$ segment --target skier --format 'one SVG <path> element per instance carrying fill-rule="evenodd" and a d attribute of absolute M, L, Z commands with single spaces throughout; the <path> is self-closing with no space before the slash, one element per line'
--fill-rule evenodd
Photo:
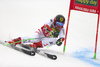
<path fill-rule="evenodd" d="M 65 32 L 63 27 L 65 23 L 65 19 L 63 15 L 56 15 L 58 16 L 54 17 L 54 19 L 51 19 L 46 23 L 39 29 L 36 31 L 35 32 L 32 36 L 26 37 L 19 37 L 15 39 L 11 40 L 13 41 L 8 41 L 9 44 L 14 43 L 13 45 L 21 44 L 28 43 L 32 43 L 27 45 L 34 48 L 42 48 L 56 44 L 59 46 L 61 45 L 64 40 L 65 36 Z M 30 38 L 37 38 L 33 40 L 29 40 L 20 42 L 17 42 L 25 39 L 29 39 Z"/>

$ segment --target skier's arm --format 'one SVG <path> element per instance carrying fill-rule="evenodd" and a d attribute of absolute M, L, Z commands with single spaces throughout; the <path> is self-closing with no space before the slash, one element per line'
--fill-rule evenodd
<path fill-rule="evenodd" d="M 52 30 L 50 33 L 51 35 L 51 37 L 57 38 L 59 34 L 56 32 Z"/>
<path fill-rule="evenodd" d="M 45 28 L 42 28 L 48 32 L 51 32 L 52 30 L 48 24 L 45 24 L 43 27 Z"/>
<path fill-rule="evenodd" d="M 62 28 L 59 34 L 59 38 L 56 42 L 56 43 L 59 47 L 65 39 L 65 30 L 66 29 Z"/>
<path fill-rule="evenodd" d="M 47 30 L 48 32 L 49 30 L 49 34 L 50 32 L 51 37 L 58 37 L 58 33 L 52 30 L 49 26 L 50 25 L 45 25 Z"/>
<path fill-rule="evenodd" d="M 58 37 L 58 33 L 53 31 L 48 24 L 45 24 L 42 28 L 43 32 L 45 33 L 46 32 L 50 33 L 51 36 L 49 37 Z"/>

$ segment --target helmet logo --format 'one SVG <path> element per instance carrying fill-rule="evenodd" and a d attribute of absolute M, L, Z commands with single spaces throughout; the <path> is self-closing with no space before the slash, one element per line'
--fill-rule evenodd
<path fill-rule="evenodd" d="M 60 21 L 63 21 L 64 20 L 63 17 L 60 17 Z"/>

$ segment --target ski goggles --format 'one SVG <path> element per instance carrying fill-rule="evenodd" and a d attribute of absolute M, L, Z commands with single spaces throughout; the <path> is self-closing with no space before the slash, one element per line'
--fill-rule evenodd
<path fill-rule="evenodd" d="M 64 23 L 58 22 L 56 22 L 56 25 L 59 26 L 63 27 Z"/>

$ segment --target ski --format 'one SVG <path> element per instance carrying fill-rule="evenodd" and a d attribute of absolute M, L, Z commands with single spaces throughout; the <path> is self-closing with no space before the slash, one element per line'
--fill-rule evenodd
<path fill-rule="evenodd" d="M 56 57 L 58 56 L 54 55 L 51 54 L 38 50 L 35 52 L 41 55 L 49 58 L 55 60 L 58 58 Z"/>
<path fill-rule="evenodd" d="M 19 46 L 21 46 L 21 47 L 17 47 L 17 46 L 12 44 L 12 45 L 7 45 L 9 47 L 19 51 L 22 52 L 31 56 L 34 56 L 36 52 L 37 54 L 39 54 L 48 58 L 50 58 L 50 59 L 55 60 L 57 59 L 57 56 L 56 55 L 53 55 L 40 50 L 37 50 L 37 48 L 34 48 L 29 46 L 27 44 L 25 45 L 25 44 L 19 44 Z M 5 45 L 5 43 L 7 43 L 7 41 L 3 42 L 3 41 L 0 41 L 0 44 Z M 21 48 L 22 47 L 22 48 Z"/>
<path fill-rule="evenodd" d="M 9 45 L 6 47 L 9 47 L 21 52 L 22 52 L 31 56 L 34 56 L 35 54 L 35 52 L 31 50 L 23 48 L 17 47 L 18 46 L 11 44 L 13 45 Z M 0 41 L 0 44 L 5 45 L 6 42 L 7 44 L 7 41 L 3 42 L 4 41 Z"/>
<path fill-rule="evenodd" d="M 55 55 L 50 54 L 39 50 L 36 49 L 38 48 L 34 48 L 27 45 L 20 44 L 21 46 L 25 48 L 33 51 L 36 52 L 36 53 L 49 58 L 55 60 L 57 59 L 57 56 Z"/>
<path fill-rule="evenodd" d="M 11 47 L 16 50 L 17 50 L 29 55 L 34 56 L 35 54 L 35 52 L 30 50 L 21 48 L 14 46 Z"/>

